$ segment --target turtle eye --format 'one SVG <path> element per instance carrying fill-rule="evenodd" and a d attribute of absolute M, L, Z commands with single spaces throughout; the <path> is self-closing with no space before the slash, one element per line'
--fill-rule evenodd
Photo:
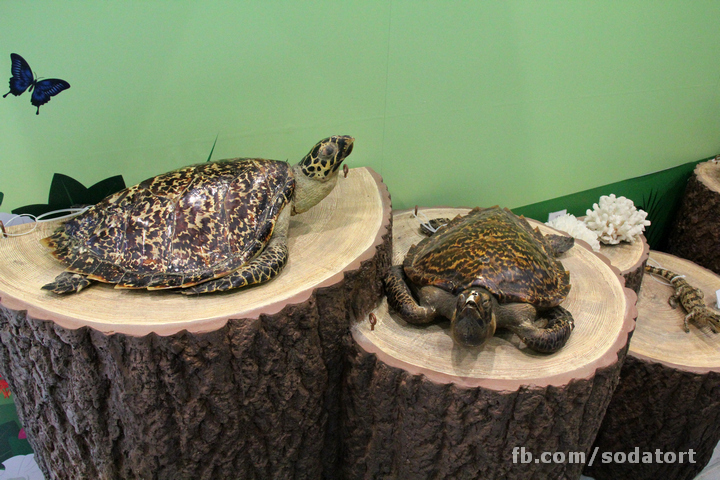
<path fill-rule="evenodd" d="M 335 144 L 331 143 L 330 144 L 326 144 L 321 147 L 319 153 L 321 156 L 325 156 L 326 157 L 335 155 L 337 151 L 337 147 Z"/>
<path fill-rule="evenodd" d="M 489 307 L 491 302 L 491 295 L 487 293 L 483 293 L 481 296 L 482 300 L 482 305 L 485 307 Z"/>

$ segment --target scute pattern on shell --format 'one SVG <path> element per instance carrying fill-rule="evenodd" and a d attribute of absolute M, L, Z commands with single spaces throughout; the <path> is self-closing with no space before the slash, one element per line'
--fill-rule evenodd
<path fill-rule="evenodd" d="M 293 193 L 294 179 L 289 165 L 284 162 L 261 159 L 234 159 L 191 166 L 157 176 L 110 196 L 81 215 L 68 221 L 43 242 L 54 249 L 53 255 L 69 265 L 68 271 L 86 274 L 91 279 L 112 283 L 128 288 L 166 288 L 190 286 L 212 278 L 221 277 L 243 265 L 262 250 L 271 237 L 276 218 Z"/>
<path fill-rule="evenodd" d="M 434 285 L 454 293 L 472 286 L 484 287 L 497 297 L 500 303 L 515 302 L 529 303 L 541 307 L 557 306 L 570 292 L 569 274 L 558 260 L 553 258 L 549 247 L 538 230 L 534 230 L 524 218 L 518 217 L 508 210 L 496 207 L 485 209 L 475 208 L 465 216 L 458 216 L 432 236 L 410 248 L 404 262 L 404 270 L 409 279 L 417 285 Z"/>

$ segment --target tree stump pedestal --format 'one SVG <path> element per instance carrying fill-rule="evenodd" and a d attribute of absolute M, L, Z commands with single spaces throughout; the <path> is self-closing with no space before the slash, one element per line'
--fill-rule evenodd
<path fill-rule="evenodd" d="M 345 453 L 342 472 L 347 479 L 407 478 L 518 479 L 578 478 L 616 384 L 635 318 L 635 293 L 623 287 L 618 271 L 580 242 L 560 259 L 570 274 L 572 289 L 563 304 L 574 316 L 576 327 L 565 347 L 550 356 L 532 352 L 509 332 L 501 332 L 479 349 L 458 348 L 449 335 L 449 322 L 425 326 L 411 326 L 389 311 L 385 301 L 374 312 L 376 322 L 363 321 L 352 327 L 352 347 L 349 366 L 344 381 L 343 410 Z M 410 246 L 424 238 L 418 231 L 419 223 L 411 211 L 395 213 L 393 223 L 393 264 L 399 264 Z M 420 209 L 427 218 L 452 217 L 469 209 L 434 209 Z M 558 232 L 538 223 L 543 233 Z"/>
<path fill-rule="evenodd" d="M 707 464 L 720 437 L 720 334 L 714 334 L 708 326 L 700 329 L 690 321 L 688 334 L 683 329 L 684 309 L 670 307 L 668 299 L 675 289 L 661 278 L 647 273 L 639 298 L 637 324 L 618 385 L 608 409 L 594 446 L 598 450 L 593 465 L 586 468 L 585 474 L 598 480 L 627 478 L 635 480 L 664 478 L 677 480 L 694 478 Z M 720 289 L 720 276 L 689 261 L 664 253 L 651 251 L 649 263 L 683 275 L 690 284 L 703 290 L 707 305 L 715 305 L 715 291 Z"/>
<path fill-rule="evenodd" d="M 720 164 L 715 159 L 697 165 L 687 184 L 683 199 L 676 215 L 668 240 L 667 252 L 680 257 L 685 258 L 716 273 L 720 273 L 720 210 Z"/>
<path fill-rule="evenodd" d="M 265 285 L 219 294 L 187 297 L 171 291 L 152 292 L 114 289 L 101 283 L 75 295 L 57 296 L 40 288 L 64 269 L 38 241 L 52 232 L 56 224 L 41 224 L 27 236 L 0 239 L 0 373 L 8 380 L 37 462 L 48 479 L 233 479 L 336 478 L 339 438 L 340 384 L 351 322 L 377 306 L 382 294 L 382 278 L 389 264 L 391 219 L 389 194 L 376 173 L 364 168 L 351 170 L 328 197 L 310 211 L 291 218 L 288 264 L 279 276 Z M 13 234 L 28 230 L 29 224 L 10 229 Z"/>
<path fill-rule="evenodd" d="M 629 288 L 639 295 L 641 286 L 643 281 L 644 270 L 649 254 L 650 249 L 645 236 L 641 235 L 634 243 L 621 242 L 620 244 L 610 245 L 600 244 L 600 251 L 599 253 L 607 257 L 611 264 L 619 270 L 621 275 L 625 280 L 625 287 Z"/>
<path fill-rule="evenodd" d="M 600 248 L 599 253 L 603 255 L 610 261 L 611 265 L 619 270 L 621 275 L 625 280 L 625 287 L 632 289 L 638 296 L 641 286 L 644 273 L 644 268 L 647 262 L 650 248 L 645 235 L 640 235 L 636 241 L 631 243 L 627 242 L 622 242 L 613 245 L 600 242 Z M 578 220 L 583 220 L 587 217 L 579 217 Z"/>

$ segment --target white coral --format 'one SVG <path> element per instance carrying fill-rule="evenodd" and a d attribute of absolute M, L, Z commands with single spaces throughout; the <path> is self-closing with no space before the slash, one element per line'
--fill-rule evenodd
<path fill-rule="evenodd" d="M 596 252 L 600 250 L 600 244 L 596 234 L 592 231 L 588 229 L 584 223 L 571 214 L 566 214 L 557 217 L 545 224 L 556 229 L 567 233 L 574 238 L 582 240 L 588 243 L 592 248 Z"/>
<path fill-rule="evenodd" d="M 592 210 L 588 209 L 586 213 L 585 223 L 589 229 L 596 233 L 600 241 L 606 244 L 617 244 L 623 241 L 633 243 L 644 231 L 646 226 L 651 225 L 650 221 L 646 220 L 647 212 L 637 209 L 632 201 L 622 196 L 617 198 L 612 194 L 608 196 L 601 196 L 599 202 L 594 204 Z"/>

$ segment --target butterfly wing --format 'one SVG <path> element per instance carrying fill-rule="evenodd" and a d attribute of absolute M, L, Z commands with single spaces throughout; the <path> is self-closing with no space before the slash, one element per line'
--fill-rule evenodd
<path fill-rule="evenodd" d="M 11 70 L 12 76 L 9 81 L 10 91 L 3 96 L 6 96 L 11 93 L 16 96 L 18 96 L 25 92 L 34 82 L 34 77 L 31 69 L 28 63 L 19 55 L 11 52 Z"/>
<path fill-rule="evenodd" d="M 70 88 L 70 84 L 64 80 L 58 79 L 47 79 L 36 82 L 32 93 L 31 100 L 32 105 L 36 106 L 37 110 L 36 114 L 39 114 L 39 107 L 47 103 L 54 96 L 65 90 Z"/>

